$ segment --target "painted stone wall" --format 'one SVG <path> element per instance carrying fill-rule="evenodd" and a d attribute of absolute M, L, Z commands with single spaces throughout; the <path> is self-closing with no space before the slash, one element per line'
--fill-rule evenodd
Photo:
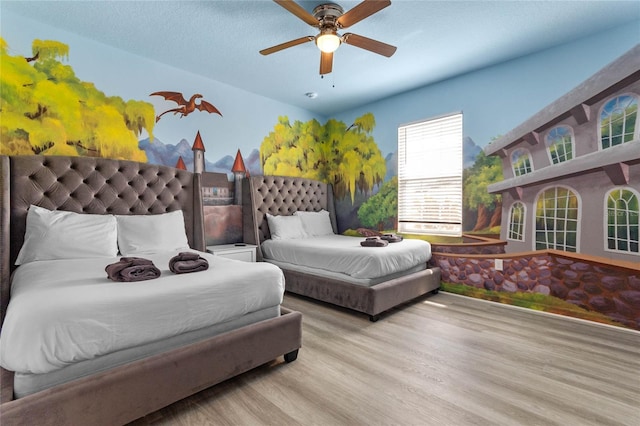
<path fill-rule="evenodd" d="M 539 294 L 558 298 L 590 311 L 596 311 L 627 327 L 640 330 L 640 267 L 607 264 L 576 255 L 571 257 L 554 250 L 531 252 L 516 257 L 475 255 L 434 252 L 431 263 L 441 268 L 443 282 L 465 285 L 490 291 L 513 293 L 518 292 Z M 495 261 L 496 257 L 503 262 L 502 270 L 496 269 Z"/>

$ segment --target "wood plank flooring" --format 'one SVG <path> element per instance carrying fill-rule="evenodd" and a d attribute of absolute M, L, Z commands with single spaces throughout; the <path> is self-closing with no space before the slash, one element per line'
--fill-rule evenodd
<path fill-rule="evenodd" d="M 372 324 L 366 316 L 288 294 L 283 305 L 303 313 L 303 346 L 296 361 L 287 365 L 282 358 L 181 401 L 136 421 L 132 425 L 436 425 L 640 425 L 640 333 L 497 304 L 441 292 L 393 310 Z"/>

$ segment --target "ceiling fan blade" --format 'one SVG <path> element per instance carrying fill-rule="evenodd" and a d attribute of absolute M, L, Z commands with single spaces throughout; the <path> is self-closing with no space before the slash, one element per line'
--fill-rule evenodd
<path fill-rule="evenodd" d="M 324 52 L 321 52 L 320 71 L 320 75 L 322 75 L 327 74 L 332 72 L 333 54 L 333 52 L 328 53 Z"/>
<path fill-rule="evenodd" d="M 364 0 L 338 18 L 337 23 L 342 28 L 346 28 L 378 12 L 391 4 L 391 0 Z"/>
<path fill-rule="evenodd" d="M 291 47 L 311 41 L 315 38 L 311 36 L 306 36 L 293 40 L 268 48 L 261 50 L 259 53 L 263 55 L 268 55 L 282 50 Z"/>
<path fill-rule="evenodd" d="M 349 33 L 343 34 L 342 41 L 345 43 L 382 55 L 387 57 L 391 57 L 397 49 L 396 47 L 385 43 L 362 36 L 355 34 Z"/>
<path fill-rule="evenodd" d="M 295 2 L 291 0 L 273 0 L 279 5 L 287 10 L 294 15 L 308 24 L 316 27 L 319 25 L 319 21 L 315 17 L 309 13 L 302 7 Z"/>

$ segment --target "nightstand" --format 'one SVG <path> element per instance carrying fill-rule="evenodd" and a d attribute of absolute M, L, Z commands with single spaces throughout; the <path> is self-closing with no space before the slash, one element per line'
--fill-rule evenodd
<path fill-rule="evenodd" d="M 257 246 L 255 245 L 240 243 L 235 244 L 215 245 L 207 246 L 207 251 L 212 254 L 238 260 L 250 262 L 256 262 L 256 252 Z"/>

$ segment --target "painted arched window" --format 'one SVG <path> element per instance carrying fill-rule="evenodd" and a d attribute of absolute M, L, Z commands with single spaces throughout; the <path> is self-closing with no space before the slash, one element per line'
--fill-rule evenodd
<path fill-rule="evenodd" d="M 577 196 L 571 189 L 560 186 L 556 186 L 547 189 L 540 193 L 536 200 L 535 243 L 535 250 L 548 249 L 554 249 L 573 252 L 576 252 L 578 247 L 579 211 L 579 200 Z"/>
<path fill-rule="evenodd" d="M 558 164 L 572 159 L 574 150 L 574 139 L 571 127 L 562 125 L 563 126 L 558 126 L 550 130 L 546 136 L 545 141 L 552 164 Z"/>
<path fill-rule="evenodd" d="M 628 94 L 616 97 L 606 102 L 600 114 L 600 130 L 601 148 L 605 149 L 628 142 L 635 139 L 637 132 L 638 110 L 638 100 L 636 96 Z"/>
<path fill-rule="evenodd" d="M 640 195 L 634 189 L 628 188 L 617 188 L 610 191 L 606 198 L 606 206 L 605 225 L 607 232 L 607 237 L 605 250 L 611 251 L 640 254 L 639 243 L 639 233 L 640 225 L 639 220 L 640 210 L 639 201 Z"/>
<path fill-rule="evenodd" d="M 532 165 L 530 153 L 525 148 L 520 148 L 513 151 L 511 155 L 511 160 L 514 176 L 520 176 L 532 172 Z"/>
<path fill-rule="evenodd" d="M 508 235 L 508 239 L 519 241 L 524 241 L 524 229 L 525 207 L 522 202 L 517 201 L 511 206 L 509 214 Z"/>

